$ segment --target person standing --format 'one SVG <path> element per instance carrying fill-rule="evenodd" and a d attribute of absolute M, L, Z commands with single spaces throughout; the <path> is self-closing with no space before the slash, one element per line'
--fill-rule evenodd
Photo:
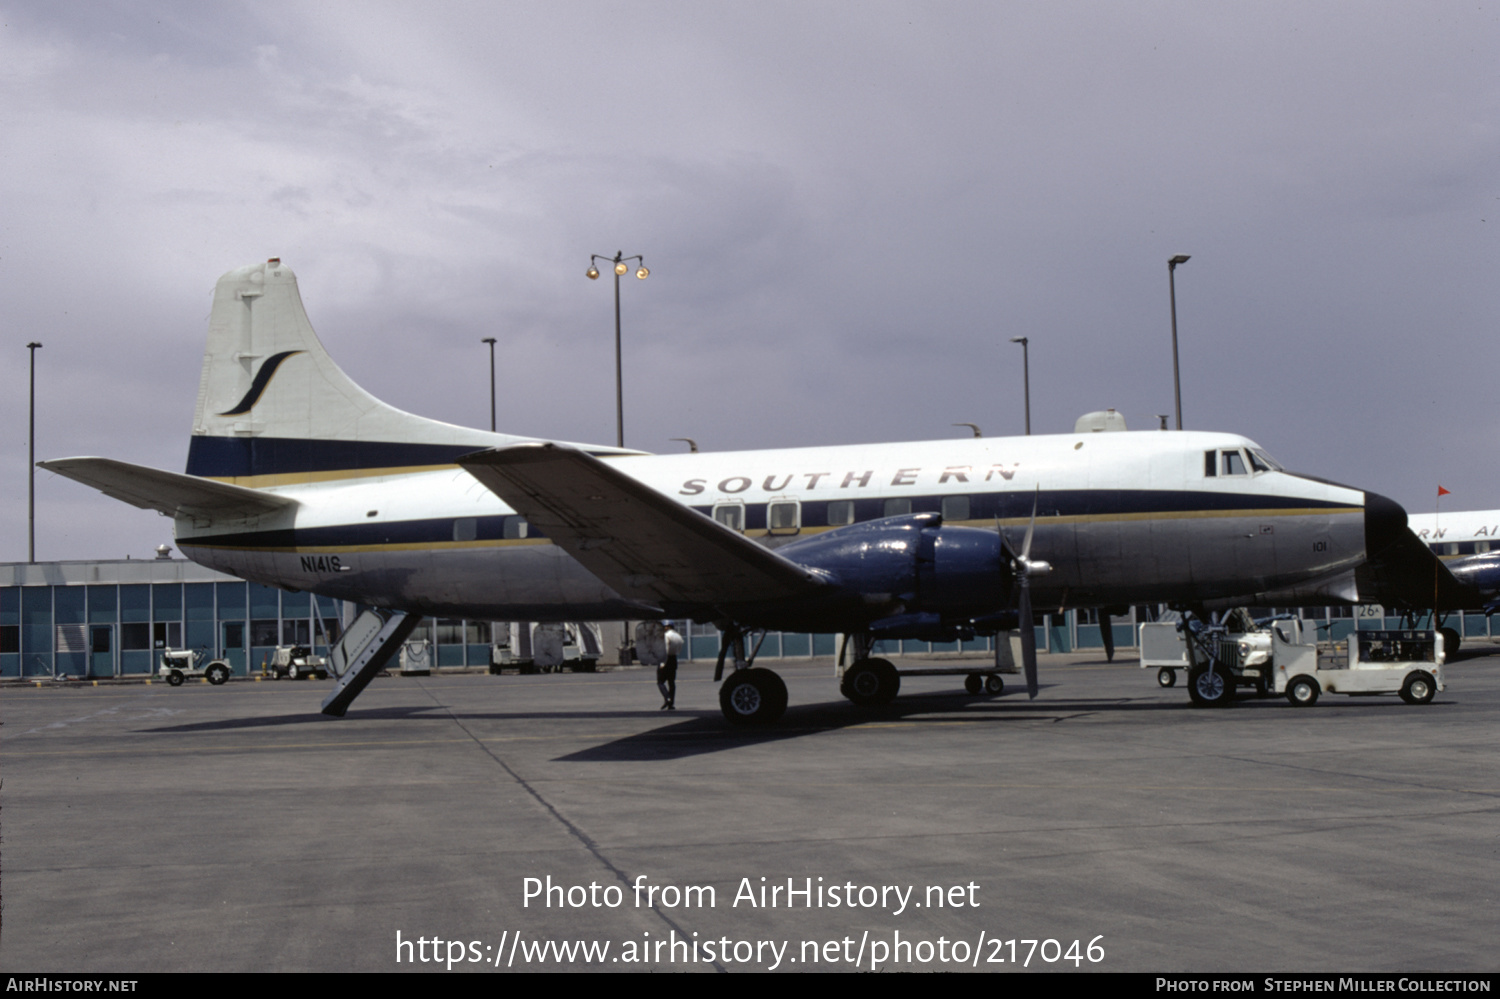
<path fill-rule="evenodd" d="M 657 683 L 664 699 L 662 710 L 675 710 L 675 684 L 678 660 L 678 654 L 684 646 L 683 636 L 676 630 L 672 621 L 664 622 L 663 640 L 665 647 L 665 660 L 657 667 Z"/>

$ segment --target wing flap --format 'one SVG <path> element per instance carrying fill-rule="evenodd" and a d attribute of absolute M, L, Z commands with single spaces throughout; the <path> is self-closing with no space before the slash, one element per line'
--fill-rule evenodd
<path fill-rule="evenodd" d="M 653 603 L 724 604 L 786 599 L 812 594 L 824 586 L 819 576 L 632 478 L 608 463 L 578 450 L 550 444 L 527 444 L 473 453 L 458 459 L 458 463 L 594 574 L 624 596 Z"/>
<path fill-rule="evenodd" d="M 294 499 L 249 488 L 100 457 L 76 457 L 37 462 L 39 467 L 92 487 L 111 497 L 143 509 L 153 509 L 173 517 L 216 518 L 263 515 L 298 505 Z"/>

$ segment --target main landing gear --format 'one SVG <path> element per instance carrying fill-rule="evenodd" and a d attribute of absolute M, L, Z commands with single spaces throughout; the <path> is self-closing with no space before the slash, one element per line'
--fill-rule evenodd
<path fill-rule="evenodd" d="M 716 682 L 723 677 L 726 660 L 732 655 L 733 668 L 728 678 L 723 681 L 719 696 L 721 711 L 729 722 L 736 725 L 768 725 L 780 718 L 789 702 L 785 682 L 771 670 L 751 666 L 765 635 L 764 631 L 747 655 L 745 639 L 747 632 L 727 623 L 720 623 L 721 643 L 714 676 Z"/>

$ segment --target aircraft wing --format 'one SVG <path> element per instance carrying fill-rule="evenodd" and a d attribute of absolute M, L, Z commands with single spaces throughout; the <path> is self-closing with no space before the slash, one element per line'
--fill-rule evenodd
<path fill-rule="evenodd" d="M 298 504 L 294 499 L 240 486 L 99 457 L 75 457 L 38 462 L 38 466 L 97 489 L 107 495 L 143 509 L 153 509 L 170 516 L 208 517 L 247 516 L 271 513 Z"/>
<path fill-rule="evenodd" d="M 1361 601 L 1399 607 L 1419 609 L 1432 608 L 1435 595 L 1438 607 L 1443 610 L 1475 606 L 1476 592 L 1458 580 L 1441 560 L 1408 528 L 1401 533 L 1392 544 L 1369 556 L 1367 562 L 1356 570 L 1356 583 Z"/>
<path fill-rule="evenodd" d="M 576 449 L 533 443 L 472 453 L 458 459 L 458 463 L 599 578 L 626 597 L 655 604 L 678 603 L 719 605 L 795 598 L 819 592 L 824 584 L 818 575 L 626 475 L 610 464 Z"/>

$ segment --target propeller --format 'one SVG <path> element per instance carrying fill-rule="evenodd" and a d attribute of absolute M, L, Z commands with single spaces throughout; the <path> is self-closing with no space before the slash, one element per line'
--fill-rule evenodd
<path fill-rule="evenodd" d="M 1114 640 L 1111 615 L 1108 609 L 1099 609 L 1099 626 L 1102 640 L 1108 662 L 1112 662 L 1114 654 Z"/>
<path fill-rule="evenodd" d="M 1002 546 L 1012 565 L 1015 579 L 1015 591 L 1021 636 L 1023 666 L 1029 698 L 1034 699 L 1039 691 L 1037 673 L 1036 646 L 1033 615 L 1030 595 L 1030 576 L 1047 574 L 1052 569 L 1051 564 L 1041 560 L 1032 560 L 1029 555 L 1034 533 L 1039 501 L 1039 484 L 1034 497 L 1033 508 L 1020 553 L 1015 552 L 1002 530 L 1001 535 Z M 997 664 L 999 654 L 997 641 Z"/>

